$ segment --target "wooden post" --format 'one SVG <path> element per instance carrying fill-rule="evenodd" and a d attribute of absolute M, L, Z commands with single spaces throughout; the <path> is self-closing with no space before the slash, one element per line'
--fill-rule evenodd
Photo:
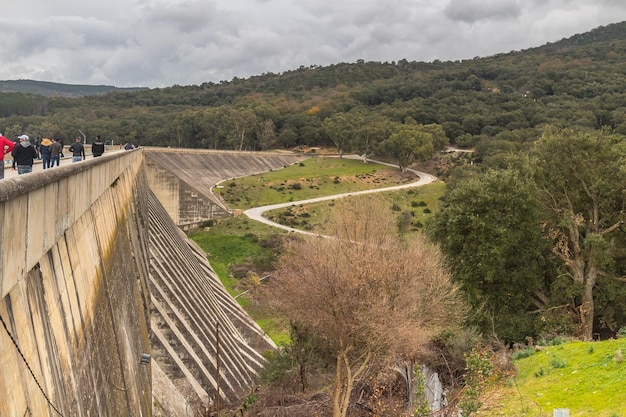
<path fill-rule="evenodd" d="M 220 410 L 220 357 L 219 334 L 219 322 L 216 322 L 216 336 L 215 334 L 216 340 L 216 417 L 219 416 Z"/>

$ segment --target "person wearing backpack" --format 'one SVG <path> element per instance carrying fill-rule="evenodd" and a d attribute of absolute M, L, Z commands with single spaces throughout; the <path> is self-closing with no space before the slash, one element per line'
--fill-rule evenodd
<path fill-rule="evenodd" d="M 97 157 L 102 156 L 105 150 L 105 146 L 103 142 L 101 140 L 100 135 L 96 135 L 96 141 L 92 144 L 91 149 L 91 150 L 93 157 Z"/>

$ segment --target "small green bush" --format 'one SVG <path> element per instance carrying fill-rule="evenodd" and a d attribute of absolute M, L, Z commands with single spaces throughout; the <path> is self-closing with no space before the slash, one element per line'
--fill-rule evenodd
<path fill-rule="evenodd" d="M 289 375 L 293 369 L 294 364 L 291 346 L 283 346 L 275 351 L 266 351 L 263 355 L 267 361 L 265 366 L 260 375 L 261 382 L 268 384 L 276 383 L 286 378 L 289 378 Z"/>
<path fill-rule="evenodd" d="M 530 347 L 517 351 L 512 354 L 512 359 L 515 361 L 520 359 L 529 357 L 535 354 L 535 349 L 531 347 Z"/>
<path fill-rule="evenodd" d="M 555 369 L 559 369 L 564 368 L 566 367 L 566 363 L 565 359 L 559 358 L 553 357 L 550 362 L 550 366 Z"/>
<path fill-rule="evenodd" d="M 626 326 L 621 328 L 617 331 L 616 337 L 617 335 L 617 338 L 626 338 Z"/>
<path fill-rule="evenodd" d="M 214 224 L 214 220 L 210 219 L 210 220 L 205 221 L 200 224 L 200 227 L 203 228 L 212 227 Z"/>

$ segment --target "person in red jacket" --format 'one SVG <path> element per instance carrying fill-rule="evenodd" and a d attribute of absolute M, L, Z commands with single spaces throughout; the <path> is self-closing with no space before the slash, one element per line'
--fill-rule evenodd
<path fill-rule="evenodd" d="M 13 149 L 15 145 L 15 143 L 5 137 L 0 133 L 0 147 L 2 147 L 2 152 L 0 152 L 0 179 L 4 179 L 4 155 L 12 152 Z"/>

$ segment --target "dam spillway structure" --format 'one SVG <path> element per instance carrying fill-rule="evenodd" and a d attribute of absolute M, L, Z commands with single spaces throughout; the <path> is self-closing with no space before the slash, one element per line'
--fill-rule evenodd
<path fill-rule="evenodd" d="M 101 157 L 48 170 L 0 181 L 1 246 L 0 271 L 0 396 L 10 400 L 0 402 L 0 416 L 184 416 L 214 401 L 217 393 L 217 361 L 215 335 L 220 334 L 219 378 L 221 403 L 237 402 L 250 391 L 264 362 L 262 352 L 275 346 L 226 291 L 201 250 L 180 230 L 214 217 L 230 214 L 210 192 L 211 186 L 222 180 L 277 169 L 305 158 L 301 155 L 198 151 L 142 148 L 131 151 L 106 153 Z"/>

